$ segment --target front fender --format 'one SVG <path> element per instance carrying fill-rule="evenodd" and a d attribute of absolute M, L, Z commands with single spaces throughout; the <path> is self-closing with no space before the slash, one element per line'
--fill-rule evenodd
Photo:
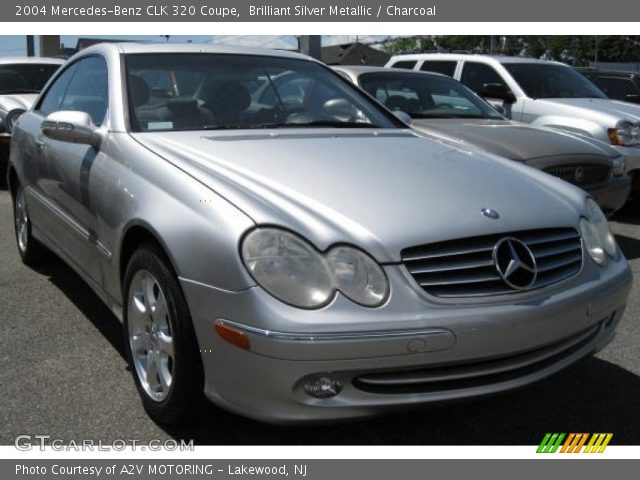
<path fill-rule="evenodd" d="M 121 300 L 121 262 L 123 242 L 128 231 L 134 227 L 142 227 L 154 237 L 169 257 L 179 277 L 229 291 L 238 291 L 254 285 L 240 258 L 238 242 L 244 233 L 254 226 L 254 222 L 240 210 L 206 186 L 143 147 L 126 134 L 117 134 L 117 141 L 109 140 L 103 165 L 92 167 L 92 203 L 99 213 L 98 230 L 102 242 L 112 254 L 104 266 L 104 288 L 115 299 Z"/>

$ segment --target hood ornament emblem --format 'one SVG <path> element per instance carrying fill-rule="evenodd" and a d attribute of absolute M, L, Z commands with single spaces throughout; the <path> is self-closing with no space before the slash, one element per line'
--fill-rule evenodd
<path fill-rule="evenodd" d="M 522 241 L 512 237 L 505 237 L 498 241 L 495 246 L 493 252 L 493 259 L 495 267 L 500 276 L 507 285 L 517 290 L 525 290 L 531 288 L 535 283 L 537 276 L 537 267 L 534 255 L 527 245 Z"/>
<path fill-rule="evenodd" d="M 485 217 L 496 220 L 500 218 L 500 216 L 497 211 L 494 210 L 490 208 L 483 208 L 482 207 L 481 212 Z"/>

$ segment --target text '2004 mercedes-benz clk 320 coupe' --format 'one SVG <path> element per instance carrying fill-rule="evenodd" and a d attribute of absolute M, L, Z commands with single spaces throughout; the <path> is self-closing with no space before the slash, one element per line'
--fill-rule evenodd
<path fill-rule="evenodd" d="M 193 406 L 204 397 L 232 411 L 264 421 L 294 422 L 361 417 L 405 407 L 478 396 L 519 387 L 540 379 L 603 347 L 612 337 L 625 308 L 632 275 L 600 209 L 583 191 L 541 172 L 510 161 L 417 136 L 392 113 L 325 66 L 299 54 L 214 46 L 113 44 L 90 47 L 72 58 L 50 82 L 32 110 L 21 116 L 15 127 L 9 176 L 15 211 L 16 240 L 21 257 L 28 265 L 50 250 L 72 265 L 121 320 L 134 379 L 147 412 L 160 423 L 177 422 L 199 410 Z M 277 78 L 293 72 L 300 78 L 279 89 Z"/>

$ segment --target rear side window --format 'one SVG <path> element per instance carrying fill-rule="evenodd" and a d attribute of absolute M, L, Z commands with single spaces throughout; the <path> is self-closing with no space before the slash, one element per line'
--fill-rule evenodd
<path fill-rule="evenodd" d="M 421 66 L 420 70 L 425 71 L 440 73 L 448 76 L 453 77 L 455 70 L 457 62 L 453 61 L 425 61 Z"/>
<path fill-rule="evenodd" d="M 415 61 L 398 61 L 391 65 L 391 67 L 396 68 L 408 69 L 410 70 L 414 68 L 417 62 Z"/>
<path fill-rule="evenodd" d="M 499 84 L 506 87 L 506 84 L 500 75 L 496 72 L 494 68 L 485 64 L 474 62 L 464 62 L 461 78 L 461 82 L 474 91 L 479 92 L 485 84 Z"/>

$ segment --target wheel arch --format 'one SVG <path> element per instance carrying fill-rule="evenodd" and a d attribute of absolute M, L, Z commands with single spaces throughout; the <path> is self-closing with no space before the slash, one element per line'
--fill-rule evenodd
<path fill-rule="evenodd" d="M 118 273 L 121 292 L 124 300 L 125 295 L 124 288 L 124 279 L 127 266 L 134 252 L 143 245 L 149 244 L 155 246 L 165 256 L 168 261 L 168 266 L 176 276 L 179 276 L 179 271 L 169 249 L 163 241 L 161 236 L 150 225 L 145 222 L 137 220 L 132 222 L 126 227 L 120 243 L 118 258 Z"/>

